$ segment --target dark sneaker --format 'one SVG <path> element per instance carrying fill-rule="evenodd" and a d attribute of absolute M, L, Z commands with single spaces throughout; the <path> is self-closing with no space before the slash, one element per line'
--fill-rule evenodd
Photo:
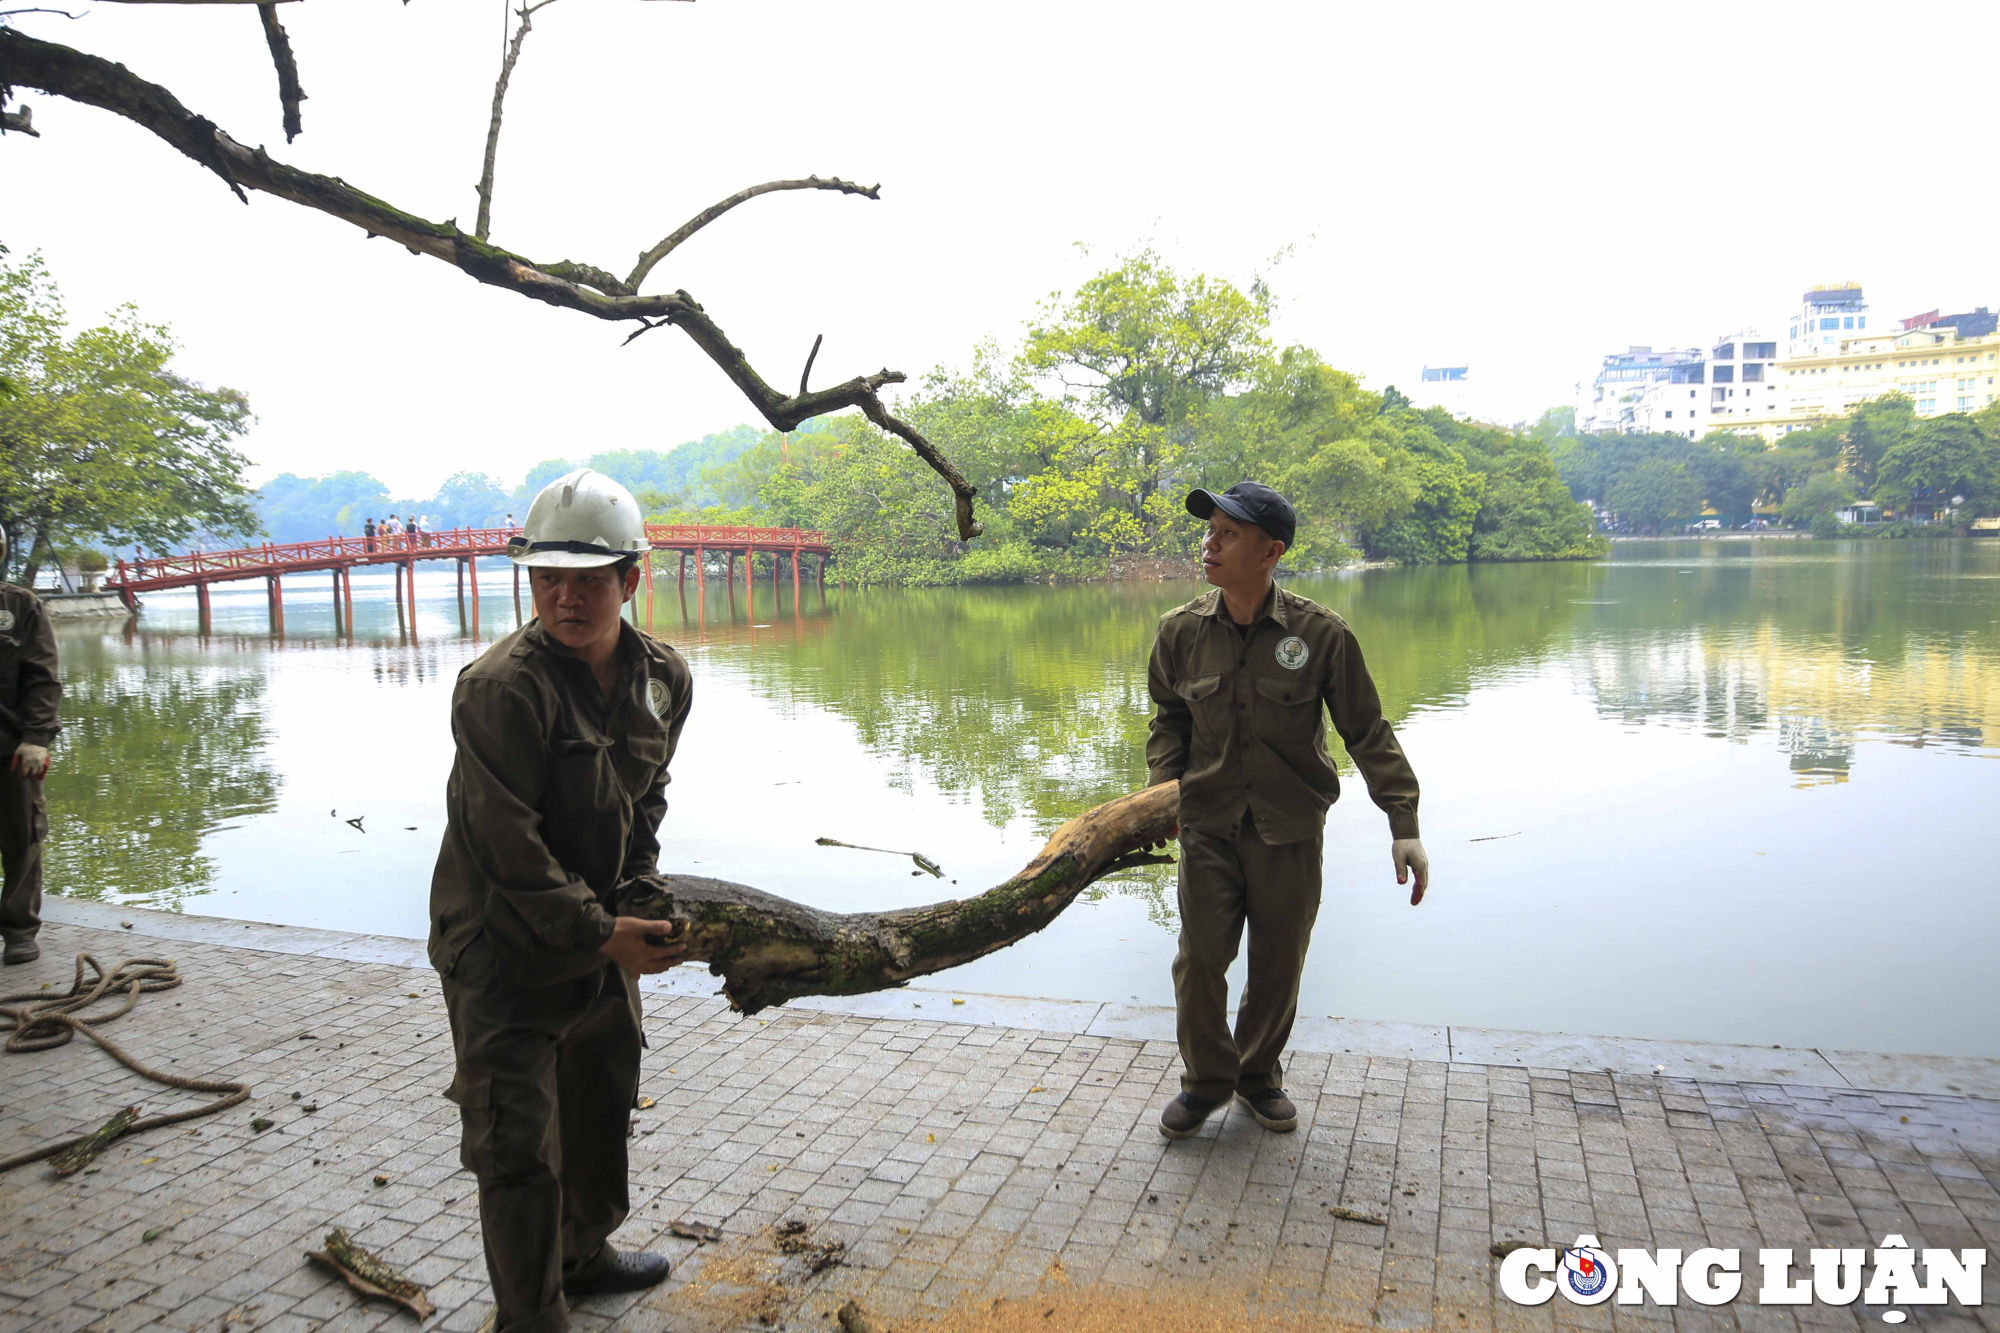
<path fill-rule="evenodd" d="M 1269 1131 L 1282 1133 L 1293 1132 L 1297 1124 L 1297 1110 L 1282 1088 L 1269 1088 L 1246 1094 L 1241 1092 L 1236 1095 L 1248 1107 L 1259 1124 Z"/>
<path fill-rule="evenodd" d="M 1186 1139 L 1196 1134 L 1211 1114 L 1224 1103 L 1201 1100 L 1183 1092 L 1165 1107 L 1160 1120 L 1160 1133 L 1170 1139 Z"/>
<path fill-rule="evenodd" d="M 40 956 L 39 946 L 33 939 L 21 941 L 7 941 L 4 945 L 4 963 L 9 965 L 27 963 L 37 960 Z"/>
<path fill-rule="evenodd" d="M 562 1286 L 566 1294 L 590 1295 L 644 1290 L 658 1285 L 669 1277 L 670 1263 L 664 1256 L 648 1252 L 616 1252 L 607 1243 L 603 1250 L 610 1255 L 609 1261 L 590 1264 L 581 1276 L 564 1278 Z"/>

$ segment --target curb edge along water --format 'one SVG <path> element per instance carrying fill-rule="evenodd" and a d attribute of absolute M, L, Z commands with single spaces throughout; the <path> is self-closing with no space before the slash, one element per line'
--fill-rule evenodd
<path fill-rule="evenodd" d="M 1807 1049 L 1552 1033 L 1300 1016 L 1290 1046 L 1295 1051 L 1527 1068 L 2000 1099 L 2000 1059 Z M 979 994 L 908 987 L 857 996 L 810 998 L 789 1003 L 787 1009 L 1070 1033 L 1142 1041 L 1175 1041 L 1174 1011 L 1170 1007 Z M 430 969 L 423 940 L 191 915 L 135 906 L 88 902 L 51 894 L 45 901 L 44 920 L 80 927 L 115 930 L 128 920 L 135 935 L 422 969 Z M 698 965 L 641 981 L 646 991 L 706 997 L 716 994 L 715 980 Z"/>

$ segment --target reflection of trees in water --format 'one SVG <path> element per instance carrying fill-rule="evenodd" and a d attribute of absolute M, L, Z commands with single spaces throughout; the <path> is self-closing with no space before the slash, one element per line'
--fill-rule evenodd
<path fill-rule="evenodd" d="M 94 900 L 113 894 L 141 897 L 152 906 L 172 906 L 208 887 L 215 868 L 201 850 L 202 840 L 228 820 L 274 809 L 281 780 L 268 759 L 268 733 L 262 710 L 265 675 L 208 662 L 168 660 L 167 643 L 141 641 L 137 654 L 105 637 L 64 634 L 59 645 L 65 689 L 60 757 L 47 782 L 50 833 L 45 853 L 49 891 Z"/>
<path fill-rule="evenodd" d="M 1190 585 L 1114 584 L 1045 588 L 879 590 L 833 598 L 824 633 L 800 632 L 778 652 L 745 653 L 731 659 L 779 709 L 800 700 L 849 720 L 866 749 L 894 765 L 894 782 L 906 789 L 921 776 L 955 797 L 979 800 L 984 817 L 997 828 L 1026 815 L 1039 831 L 1146 782 L 1144 751 L 1150 707 L 1145 666 L 1159 615 L 1201 591 Z M 1357 627 L 1391 719 L 1463 696 L 1475 672 L 1535 658 L 1570 619 L 1569 597 L 1595 577 L 1588 566 L 1510 566 L 1398 570 L 1300 580 L 1287 585 L 1343 614 Z M 1172 921 L 1172 870 L 1135 872 L 1105 887 L 1146 898 L 1156 920 Z"/>
<path fill-rule="evenodd" d="M 1620 571 L 1617 604 L 1596 609 L 1572 662 L 1600 712 L 1624 720 L 1698 729 L 1703 735 L 1742 743 L 1769 731 L 1802 785 L 1844 780 L 1864 735 L 1903 745 L 1977 751 L 2000 729 L 2000 658 L 1992 632 L 1992 605 L 1957 557 L 1870 551 L 1860 555 L 1727 560 L 1693 558 L 1679 565 L 1636 566 Z"/>

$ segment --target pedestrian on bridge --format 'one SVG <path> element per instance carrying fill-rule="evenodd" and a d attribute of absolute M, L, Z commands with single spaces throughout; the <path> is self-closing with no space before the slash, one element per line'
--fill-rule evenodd
<path fill-rule="evenodd" d="M 366 553 L 374 553 L 376 549 L 377 526 L 374 517 L 368 517 L 364 525 L 364 549 Z"/>
<path fill-rule="evenodd" d="M 442 978 L 457 1063 L 449 1095 L 461 1108 L 461 1160 L 478 1182 L 482 1231 L 499 1332 L 559 1333 L 568 1326 L 564 1294 L 634 1291 L 663 1282 L 669 1263 L 657 1254 L 616 1251 L 607 1241 L 629 1212 L 627 1134 L 638 1085 L 641 1038 L 637 977 L 681 962 L 686 945 L 667 941 L 673 923 L 616 915 L 610 894 L 623 882 L 656 871 L 668 769 L 691 705 L 691 674 L 678 652 L 626 622 L 620 613 L 641 580 L 636 561 L 648 548 L 640 506 L 623 486 L 586 468 L 554 481 L 537 496 L 508 554 L 529 569 L 535 616 L 460 672 L 451 705 L 456 758 L 446 793 L 447 826 L 432 885 L 430 957 Z"/>
<path fill-rule="evenodd" d="M 42 844 L 48 827 L 42 782 L 50 763 L 49 748 L 59 730 L 58 707 L 62 692 L 55 642 L 48 614 L 39 598 L 28 588 L 0 581 L 0 742 L 12 756 L 0 774 L 0 935 L 0 956 L 7 965 L 37 960 L 42 891 Z M 0 526 L 0 569 L 6 566 L 8 546 L 5 528 Z"/>
<path fill-rule="evenodd" d="M 1339 795 L 1339 776 L 1325 744 L 1328 714 L 1391 827 L 1391 859 L 1400 885 L 1414 873 L 1413 907 L 1424 898 L 1430 867 L 1418 835 L 1418 782 L 1386 718 L 1354 635 L 1340 615 L 1274 584 L 1275 567 L 1295 538 L 1296 516 L 1285 496 L 1249 480 L 1219 494 L 1197 489 L 1186 498 L 1187 511 L 1209 524 L 1202 548 L 1204 575 L 1214 590 L 1161 617 L 1149 667 L 1149 692 L 1156 706 L 1146 753 L 1151 784 L 1179 780 L 1179 943 L 1173 967 L 1183 1090 L 1162 1112 L 1160 1132 L 1171 1140 L 1190 1137 L 1234 1095 L 1265 1129 L 1295 1130 L 1298 1115 L 1283 1086 L 1282 1056 L 1292 1031 L 1307 950 L 1320 901 L 1325 812 Z M 1233 1030 L 1227 1018 L 1227 973 L 1248 925 L 1248 970 Z"/>

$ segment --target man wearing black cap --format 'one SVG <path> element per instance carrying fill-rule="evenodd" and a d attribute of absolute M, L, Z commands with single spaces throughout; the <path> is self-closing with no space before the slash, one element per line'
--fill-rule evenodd
<path fill-rule="evenodd" d="M 1181 936 L 1174 975 L 1184 1090 L 1161 1114 L 1162 1135 L 1187 1139 L 1234 1094 L 1266 1129 L 1286 1133 L 1296 1128 L 1296 1110 L 1284 1092 L 1280 1060 L 1293 1026 L 1303 966 L 1320 899 L 1324 818 L 1340 787 L 1325 739 L 1328 714 L 1390 824 L 1397 883 L 1415 879 L 1411 904 L 1422 902 L 1429 866 L 1418 835 L 1416 779 L 1387 721 L 1353 633 L 1337 614 L 1274 585 L 1274 567 L 1295 536 L 1296 516 L 1287 499 L 1267 486 L 1245 480 L 1222 494 L 1196 489 L 1186 499 L 1187 510 L 1210 525 L 1201 550 L 1205 576 L 1215 589 L 1162 617 L 1149 666 L 1149 692 L 1157 707 L 1146 750 L 1151 784 L 1179 780 Z M 1233 1032 L 1227 1020 L 1227 973 L 1248 923 L 1248 973 Z"/>

